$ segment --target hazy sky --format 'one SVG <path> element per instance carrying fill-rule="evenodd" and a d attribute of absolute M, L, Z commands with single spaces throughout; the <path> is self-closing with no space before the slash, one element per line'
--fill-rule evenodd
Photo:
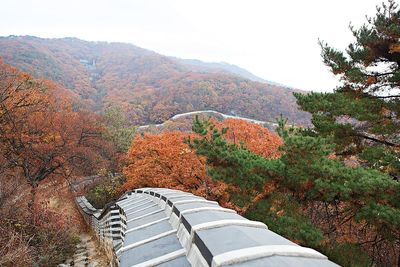
<path fill-rule="evenodd" d="M 131 43 L 144 48 L 150 49 L 162 54 L 184 58 L 194 58 L 206 61 L 223 61 L 240 66 L 263 78 L 305 90 L 329 91 L 338 83 L 322 63 L 318 43 L 318 37 L 339 48 L 345 48 L 353 39 L 348 27 L 350 22 L 356 26 L 362 25 L 365 21 L 365 15 L 375 15 L 375 7 L 382 0 L 273 0 L 156 0 L 2 0 L 0 11 L 0 35 L 33 35 L 41 37 L 75 37 L 92 41 L 114 41 Z"/>

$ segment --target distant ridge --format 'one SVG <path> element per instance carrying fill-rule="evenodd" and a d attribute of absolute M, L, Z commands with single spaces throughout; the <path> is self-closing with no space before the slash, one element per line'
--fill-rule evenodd
<path fill-rule="evenodd" d="M 219 72 L 217 71 L 225 72 L 241 76 L 242 77 L 253 81 L 270 84 L 275 86 L 279 86 L 288 88 L 292 87 L 275 82 L 264 79 L 255 75 L 247 70 L 236 65 L 224 62 L 206 62 L 196 59 L 186 59 L 174 58 L 178 61 L 191 66 L 196 67 L 203 71 L 208 72 Z"/>

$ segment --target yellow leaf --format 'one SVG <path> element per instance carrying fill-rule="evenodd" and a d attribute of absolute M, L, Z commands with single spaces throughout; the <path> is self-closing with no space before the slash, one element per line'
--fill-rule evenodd
<path fill-rule="evenodd" d="M 400 53 L 400 44 L 396 43 L 397 44 L 391 44 L 389 47 L 389 53 Z"/>

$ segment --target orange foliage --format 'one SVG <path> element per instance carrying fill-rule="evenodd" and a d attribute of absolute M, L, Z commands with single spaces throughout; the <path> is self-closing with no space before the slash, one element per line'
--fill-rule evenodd
<path fill-rule="evenodd" d="M 34 79 L 29 75 L 5 64 L 0 59 L 0 244 L 4 245 L 0 250 L 0 266 L 55 266 L 73 254 L 76 245 L 72 229 L 77 226 L 76 219 L 66 207 L 73 207 L 69 189 L 64 179 L 72 175 L 80 175 L 91 174 L 109 162 L 105 159 L 113 150 L 109 143 L 102 138 L 104 130 L 100 123 L 100 117 L 91 112 L 80 109 L 73 104 L 69 94 L 52 81 Z M 49 178 L 57 187 L 57 192 L 62 193 L 57 207 L 51 208 L 56 203 L 50 197 Z M 40 185 L 44 192 L 35 190 Z M 27 184 L 31 188 L 31 195 L 29 193 Z M 41 200 L 39 203 L 34 199 Z"/>
<path fill-rule="evenodd" d="M 60 176 L 65 177 L 71 175 L 90 174 L 103 163 L 102 156 L 107 155 L 112 149 L 109 144 L 102 139 L 103 130 L 99 123 L 101 118 L 89 111 L 79 110 L 74 110 L 70 99 L 63 95 L 56 84 L 50 81 L 36 80 L 29 75 L 21 72 L 7 65 L 0 60 L 0 145 L 1 161 L 5 161 L 5 165 L 0 167 L 17 172 L 32 186 L 37 186 L 39 182 L 51 176 Z"/>
<path fill-rule="evenodd" d="M 205 159 L 196 155 L 194 151 L 190 150 L 188 146 L 182 141 L 190 135 L 180 132 L 168 132 L 157 135 L 147 134 L 143 136 L 136 136 L 128 153 L 128 166 L 123 170 L 127 178 L 127 182 L 123 185 L 122 190 L 127 190 L 142 187 L 159 187 L 172 188 L 190 192 L 211 199 L 219 200 L 223 203 L 227 201 L 226 187 L 223 183 L 214 181 L 207 175 L 206 170 Z"/>
<path fill-rule="evenodd" d="M 108 105 L 118 105 L 124 108 L 131 122 L 137 124 L 160 123 L 179 113 L 197 110 L 213 109 L 228 114 L 234 113 L 246 117 L 269 121 L 274 121 L 281 114 L 292 122 L 305 124 L 309 122 L 309 115 L 299 110 L 292 94 L 294 90 L 277 85 L 255 82 L 227 72 L 195 67 L 178 60 L 127 44 L 96 42 L 87 42 L 74 38 L 52 39 L 44 39 L 26 36 L 0 38 L 0 56 L 8 63 L 39 78 L 50 79 L 71 90 L 94 110 L 99 110 Z"/>
<path fill-rule="evenodd" d="M 231 142 L 239 145 L 242 143 L 251 151 L 263 157 L 268 158 L 275 158 L 279 157 L 281 153 L 279 152 L 278 148 L 283 144 L 283 140 L 276 134 L 271 132 L 266 128 L 258 124 L 249 122 L 244 120 L 236 119 L 227 119 L 219 123 L 217 120 L 212 120 L 212 123 L 215 124 L 218 129 L 228 128 L 228 130 L 224 136 Z"/>
<path fill-rule="evenodd" d="M 124 171 L 127 181 L 120 190 L 123 191 L 143 187 L 159 187 L 172 188 L 190 192 L 211 199 L 219 200 L 222 206 L 238 209 L 229 203 L 229 196 L 227 191 L 235 191 L 235 188 L 230 187 L 222 182 L 213 181 L 207 174 L 207 169 L 205 158 L 199 156 L 184 143 L 184 139 L 189 137 L 194 137 L 194 133 L 185 133 L 176 131 L 172 132 L 165 131 L 158 134 L 145 133 L 141 135 L 137 135 L 132 144 L 127 156 L 128 160 L 128 164 Z M 242 120 L 232 119 L 228 119 L 222 122 L 212 121 L 218 128 L 229 127 L 226 136 L 230 141 L 239 144 L 242 142 L 250 150 L 264 157 L 279 157 L 278 147 L 282 144 L 281 138 L 259 125 Z"/>

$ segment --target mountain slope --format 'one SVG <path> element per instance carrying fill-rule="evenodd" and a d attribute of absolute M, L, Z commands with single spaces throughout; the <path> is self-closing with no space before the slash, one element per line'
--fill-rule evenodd
<path fill-rule="evenodd" d="M 298 110 L 292 95 L 293 90 L 280 86 L 252 81 L 231 73 L 215 71 L 205 65 L 200 68 L 176 59 L 160 55 L 156 53 L 130 44 L 82 41 L 76 38 L 46 39 L 28 36 L 11 36 L 9 37 L 0 37 L 0 56 L 5 62 L 31 74 L 37 77 L 54 80 L 74 92 L 83 102 L 94 110 L 101 110 L 110 105 L 119 105 L 124 108 L 132 122 L 139 124 L 158 123 L 166 120 L 176 114 L 190 111 L 211 109 L 228 114 L 232 114 L 267 121 L 273 121 L 281 114 L 289 118 L 290 122 L 306 124 L 310 119 L 307 114 Z"/>
<path fill-rule="evenodd" d="M 200 60 L 194 59 L 182 59 L 176 58 L 177 61 L 186 65 L 192 66 L 193 69 L 197 71 L 211 73 L 219 73 L 223 72 L 224 73 L 237 75 L 249 80 L 257 82 L 265 83 L 278 86 L 287 87 L 287 86 L 274 82 L 266 80 L 262 78 L 255 75 L 247 70 L 235 65 L 224 62 L 205 62 Z"/>

